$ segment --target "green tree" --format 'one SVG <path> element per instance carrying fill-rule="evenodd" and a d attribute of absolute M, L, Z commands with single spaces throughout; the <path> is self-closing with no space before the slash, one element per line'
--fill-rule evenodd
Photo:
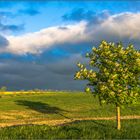
<path fill-rule="evenodd" d="M 4 86 L 0 88 L 1 93 L 2 92 L 5 92 L 7 89 L 8 88 Z"/>
<path fill-rule="evenodd" d="M 109 43 L 103 40 L 98 48 L 93 47 L 91 52 L 86 54 L 86 55 L 89 59 L 88 67 L 82 64 L 78 63 L 79 71 L 77 71 L 75 75 L 75 79 L 86 80 L 88 81 L 86 92 L 92 93 L 92 94 L 96 96 L 97 95 L 101 104 L 107 103 L 108 104 L 114 104 L 116 107 L 116 109 L 117 129 L 120 130 L 121 126 L 120 121 L 120 107 L 125 105 L 128 104 L 132 104 L 137 102 L 139 97 L 140 97 L 140 52 L 133 47 L 133 45 L 129 45 L 125 48 L 121 43 Z"/>

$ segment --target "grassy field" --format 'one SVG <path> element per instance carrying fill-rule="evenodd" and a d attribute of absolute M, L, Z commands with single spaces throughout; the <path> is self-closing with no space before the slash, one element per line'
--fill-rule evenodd
<path fill-rule="evenodd" d="M 111 117 L 116 115 L 115 106 L 109 105 L 100 106 L 98 100 L 89 94 L 74 92 L 45 92 L 47 93 L 13 94 L 0 94 L 1 98 L 0 99 L 0 126 L 11 123 L 13 125 L 20 124 L 30 124 L 34 121 L 39 121 L 35 124 L 44 124 L 42 122 L 54 120 L 71 120 L 77 118 L 87 118 L 89 119 L 95 117 L 99 118 L 100 117 Z M 44 125 L 40 126 L 36 125 L 10 127 L 2 128 L 0 130 L 0 139 L 5 138 L 3 139 L 26 138 L 97 138 L 95 139 L 102 138 L 140 138 L 140 134 L 138 130 L 140 130 L 140 120 L 122 120 L 123 124 L 124 130 L 118 133 L 113 127 L 115 127 L 115 121 L 111 120 L 107 121 L 97 121 L 87 121 L 75 123 L 70 124 L 65 126 L 49 126 Z M 121 116 L 127 116 L 131 115 L 140 116 L 140 103 L 131 106 L 127 106 L 121 109 Z M 57 134 L 59 131 L 59 135 Z M 38 134 L 39 131 L 39 136 Z M 54 124 L 55 125 L 55 121 Z"/>
<path fill-rule="evenodd" d="M 20 120 L 32 118 L 40 118 L 55 119 L 76 118 L 95 117 L 108 117 L 115 116 L 115 107 L 112 105 L 108 105 L 100 106 L 97 98 L 96 100 L 92 95 L 83 93 L 70 93 L 60 92 L 56 93 L 52 92 L 53 93 L 33 94 L 25 94 L 1 95 L 0 102 L 0 122 L 3 122 L 16 120 Z M 120 111 L 122 116 L 131 115 L 140 115 L 140 103 L 132 106 L 128 106 Z"/>

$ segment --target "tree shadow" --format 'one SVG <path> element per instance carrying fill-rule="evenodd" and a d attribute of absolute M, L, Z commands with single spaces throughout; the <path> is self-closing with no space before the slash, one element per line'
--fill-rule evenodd
<path fill-rule="evenodd" d="M 98 121 L 94 120 L 92 120 L 93 123 L 103 127 L 108 127 L 108 126 L 112 128 L 114 128 L 116 127 L 112 126 L 102 123 L 104 122 L 99 122 L 99 119 Z"/>
<path fill-rule="evenodd" d="M 16 101 L 15 101 L 17 105 L 20 105 L 25 106 L 30 109 L 34 110 L 40 113 L 47 114 L 57 114 L 65 118 L 71 119 L 70 118 L 65 116 L 65 115 L 62 114 L 65 112 L 69 112 L 67 111 L 54 106 L 50 106 L 49 104 L 40 102 L 30 101 L 22 100 L 18 100 Z"/>
<path fill-rule="evenodd" d="M 102 128 L 107 129 L 108 127 L 112 129 L 116 129 L 116 127 L 108 124 L 104 124 L 106 123 L 99 121 L 101 120 L 74 120 L 76 121 L 68 122 L 58 125 L 61 126 L 65 126 L 73 124 L 78 124 L 82 122 L 86 122 L 84 123 L 88 122 L 92 122 L 92 123 L 97 125 L 97 126 Z M 92 124 L 91 123 L 91 125 L 92 125 Z"/>

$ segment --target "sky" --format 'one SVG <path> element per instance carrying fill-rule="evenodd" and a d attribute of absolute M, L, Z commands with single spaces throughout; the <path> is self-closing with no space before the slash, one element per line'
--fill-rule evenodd
<path fill-rule="evenodd" d="M 83 90 L 85 86 L 86 82 L 82 81 L 74 81 L 74 73 L 78 70 L 76 65 L 79 61 L 86 64 L 88 61 L 85 57 L 86 52 L 90 52 L 93 46 L 98 46 L 102 40 L 106 40 L 109 42 L 122 42 L 125 46 L 130 43 L 134 44 L 135 48 L 139 50 L 140 42 L 140 1 L 122 0 L 74 0 L 10 0 L 1 0 L 0 3 L 0 87 L 5 86 L 10 90 L 20 90 L 41 89 L 64 90 Z"/>

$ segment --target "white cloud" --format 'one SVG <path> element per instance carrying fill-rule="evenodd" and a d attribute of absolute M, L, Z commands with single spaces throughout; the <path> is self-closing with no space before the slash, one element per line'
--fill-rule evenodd
<path fill-rule="evenodd" d="M 104 19 L 101 23 L 95 24 L 94 24 L 94 21 L 90 20 L 90 25 L 89 22 L 83 21 L 76 24 L 71 25 L 67 25 L 63 27 L 57 26 L 44 29 L 37 32 L 29 33 L 19 36 L 7 36 L 8 42 L 9 40 L 9 45 L 6 47 L 1 49 L 0 51 L 3 52 L 5 51 L 10 53 L 22 55 L 22 54 L 31 53 L 36 54 L 41 53 L 44 49 L 48 49 L 53 46 L 56 45 L 54 46 L 61 44 L 70 43 L 74 44 L 75 43 L 80 43 L 86 41 L 92 41 L 90 40 L 96 41 L 100 41 L 104 39 L 111 41 L 118 40 L 116 41 L 125 40 L 127 39 L 132 41 L 133 40 L 139 40 L 140 34 L 140 13 L 130 13 L 126 12 L 128 13 L 123 13 L 109 16 L 105 21 Z M 91 21 L 93 22 L 93 23 L 92 25 Z"/>
<path fill-rule="evenodd" d="M 129 38 L 136 39 L 134 38 L 139 38 L 140 34 L 140 27 L 139 29 L 140 23 L 140 13 L 135 14 L 133 13 L 123 13 L 121 14 L 115 15 L 108 18 L 109 19 L 105 21 L 105 22 L 101 24 L 101 26 L 100 30 L 102 29 L 106 29 L 108 32 L 116 34 L 120 36 L 120 37 L 124 37 L 128 36 Z"/>
<path fill-rule="evenodd" d="M 90 22 L 90 27 L 87 27 L 87 34 L 90 34 L 93 38 L 93 40 L 97 42 L 98 41 L 102 41 L 100 40 L 106 39 L 108 41 L 126 41 L 127 39 L 128 43 L 130 41 L 134 41 L 134 42 L 139 39 L 140 35 L 140 13 L 131 13 L 125 12 L 127 13 L 123 13 L 110 16 L 105 20 L 99 24 L 95 25 L 91 23 Z"/>
<path fill-rule="evenodd" d="M 82 42 L 80 41 L 85 41 L 88 39 L 85 33 L 84 33 L 86 25 L 86 23 L 84 22 L 80 22 L 80 23 L 72 25 L 68 25 L 63 28 L 58 26 L 54 27 L 50 27 L 39 31 L 39 32 L 30 33 L 20 36 L 9 36 L 7 37 L 10 43 L 11 44 L 7 47 L 7 51 L 12 52 L 10 53 L 21 54 L 31 53 L 35 54 L 40 53 L 44 50 L 43 49 L 51 48 L 50 47 L 56 44 L 73 43 Z"/>

